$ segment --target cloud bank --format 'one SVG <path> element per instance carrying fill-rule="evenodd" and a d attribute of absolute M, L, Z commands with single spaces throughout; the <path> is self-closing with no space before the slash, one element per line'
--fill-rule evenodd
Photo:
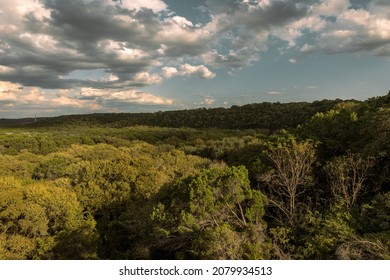
<path fill-rule="evenodd" d="M 363 53 L 375 56 L 390 57 L 390 2 L 382 0 L 326 0 L 322 1 L 314 0 L 211 0 L 201 1 L 198 7 L 198 13 L 208 14 L 205 21 L 193 22 L 171 10 L 163 0 L 65 0 L 0 0 L 0 57 L 1 107 L 11 108 L 14 103 L 39 105 L 46 102 L 52 106 L 80 106 L 98 108 L 105 102 L 116 101 L 145 104 L 173 105 L 175 100 L 148 94 L 141 88 L 162 83 L 167 79 L 196 77 L 202 79 L 215 79 L 217 68 L 235 72 L 261 60 L 261 54 L 269 48 L 270 41 L 276 39 L 285 43 L 285 49 L 296 49 L 307 55 L 316 52 L 323 52 L 327 54 L 344 53 Z M 102 70 L 107 78 L 91 79 L 70 76 L 77 71 L 90 71 Z M 76 94 L 51 98 L 45 93 L 44 89 L 55 90 L 59 96 L 62 89 L 78 93 Z M 296 63 L 297 59 L 290 59 L 290 63 Z"/>

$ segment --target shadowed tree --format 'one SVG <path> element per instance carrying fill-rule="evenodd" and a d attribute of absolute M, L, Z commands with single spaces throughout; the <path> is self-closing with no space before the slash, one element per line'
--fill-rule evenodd
<path fill-rule="evenodd" d="M 346 155 L 335 159 L 327 163 L 325 169 L 328 175 L 332 193 L 336 199 L 346 204 L 347 208 L 353 206 L 356 202 L 364 188 L 364 183 L 369 173 L 370 169 L 373 165 L 373 159 L 364 159 L 358 154 L 354 154 L 348 151 Z"/>
<path fill-rule="evenodd" d="M 215 259 L 258 259 L 267 257 L 263 219 L 265 198 L 261 192 L 250 188 L 247 171 L 244 166 L 236 167 L 224 167 L 219 166 L 201 171 L 198 175 L 180 180 L 165 190 L 154 209 L 151 218 L 153 224 L 154 244 L 155 257 L 186 258 Z"/>
<path fill-rule="evenodd" d="M 258 177 L 267 187 L 266 190 L 270 205 L 276 207 L 277 219 L 282 222 L 286 221 L 291 224 L 294 224 L 301 201 L 299 200 L 305 189 L 313 183 L 312 166 L 315 160 L 315 145 L 312 140 L 299 141 L 290 135 L 288 135 L 284 138 L 280 138 L 275 142 L 269 143 L 266 151 L 264 152 L 271 164 L 272 169 Z"/>

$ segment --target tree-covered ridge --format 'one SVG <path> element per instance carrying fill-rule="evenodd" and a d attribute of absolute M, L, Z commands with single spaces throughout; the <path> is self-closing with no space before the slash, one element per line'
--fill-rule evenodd
<path fill-rule="evenodd" d="M 88 121 L 58 126 L 41 126 L 5 127 L 0 130 L 0 259 L 390 259 L 390 94 L 362 102 L 338 101 L 324 111 L 320 110 L 304 118 L 298 125 L 290 127 L 287 121 L 295 111 L 273 112 L 284 125 L 276 129 L 263 127 L 232 129 L 144 126 L 118 125 L 120 121 L 93 126 Z M 179 112 L 168 112 L 179 119 Z M 232 118 L 238 123 L 248 120 Z M 255 109 L 250 116 L 256 119 Z"/>
<path fill-rule="evenodd" d="M 240 106 L 235 105 L 230 108 L 206 108 L 148 113 L 101 113 L 81 115 L 72 115 L 47 118 L 28 119 L 14 120 L 0 119 L 0 125 L 36 127 L 61 126 L 78 126 L 82 125 L 106 127 L 126 127 L 140 125 L 147 126 L 170 127 L 214 128 L 225 129 L 268 129 L 272 130 L 286 128 L 292 128 L 303 122 L 318 112 L 326 112 L 343 100 L 323 100 L 310 103 L 306 102 L 276 103 L 265 102 Z"/>

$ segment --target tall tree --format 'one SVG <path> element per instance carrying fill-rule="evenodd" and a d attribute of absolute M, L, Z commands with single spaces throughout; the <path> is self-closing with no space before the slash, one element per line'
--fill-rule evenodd
<path fill-rule="evenodd" d="M 373 160 L 369 158 L 367 159 L 362 158 L 359 154 L 354 154 L 349 151 L 348 150 L 347 155 L 335 159 L 327 163 L 325 169 L 328 175 L 332 193 L 336 199 L 346 204 L 347 207 L 351 207 L 356 203 L 359 196 L 363 190 L 365 181 L 373 164 Z"/>
<path fill-rule="evenodd" d="M 265 173 L 260 175 L 259 178 L 267 187 L 266 191 L 270 204 L 276 208 L 279 221 L 287 221 L 292 225 L 296 219 L 297 214 L 301 201 L 299 200 L 305 189 L 313 183 L 312 166 L 316 158 L 315 153 L 315 144 L 312 140 L 299 141 L 294 137 L 289 134 L 284 137 L 280 138 L 275 142 L 269 143 L 267 149 L 264 153 L 272 165 L 272 169 Z"/>

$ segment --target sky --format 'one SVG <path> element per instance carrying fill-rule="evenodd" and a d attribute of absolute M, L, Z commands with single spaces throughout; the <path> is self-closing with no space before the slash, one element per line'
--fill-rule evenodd
<path fill-rule="evenodd" d="M 42 117 L 59 115 L 110 112 L 149 112 L 207 107 L 225 107 L 263 102 L 292 102 L 342 98 L 364 100 L 368 98 L 388 94 L 390 86 L 390 0 L 128 0 L 0 0 L 0 118 Z"/>

